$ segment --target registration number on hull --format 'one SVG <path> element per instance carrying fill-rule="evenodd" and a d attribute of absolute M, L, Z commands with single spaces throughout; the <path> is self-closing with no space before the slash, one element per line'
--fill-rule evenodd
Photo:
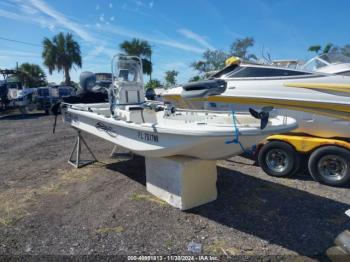
<path fill-rule="evenodd" d="M 140 131 L 138 131 L 137 138 L 141 140 L 152 142 L 154 142 L 158 143 L 159 141 L 158 135 L 148 133 Z"/>

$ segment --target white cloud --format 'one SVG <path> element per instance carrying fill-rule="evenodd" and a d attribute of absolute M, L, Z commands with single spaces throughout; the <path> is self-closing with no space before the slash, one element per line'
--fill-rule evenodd
<path fill-rule="evenodd" d="M 20 9 L 24 12 L 23 13 L 19 12 L 14 12 L 0 9 L 0 17 L 3 17 L 9 19 L 23 22 L 28 23 L 36 24 L 44 28 L 48 28 L 50 31 L 54 26 L 55 28 L 56 24 L 54 20 L 50 18 L 46 18 L 42 16 L 35 14 L 37 15 L 32 15 L 28 14 L 25 8 L 24 9 Z"/>
<path fill-rule="evenodd" d="M 144 34 L 134 31 L 129 30 L 125 28 L 117 26 L 106 26 L 102 28 L 99 29 L 102 31 L 128 37 L 135 37 L 143 39 L 149 41 L 149 42 L 158 44 L 170 47 L 187 51 L 197 53 L 202 53 L 206 50 L 205 49 L 198 47 L 182 43 L 175 40 L 169 39 L 160 39 L 150 34 Z"/>
<path fill-rule="evenodd" d="M 53 25 L 49 25 L 48 28 L 51 32 L 54 32 L 55 28 L 56 27 L 52 24 Z"/>
<path fill-rule="evenodd" d="M 160 37 L 153 34 L 136 32 L 120 26 L 114 26 L 106 24 L 104 26 L 100 23 L 106 21 L 103 13 L 100 17 L 100 21 L 94 25 L 82 25 L 68 18 L 63 14 L 50 7 L 43 0 L 29 0 L 29 2 L 19 1 L 19 5 L 26 5 L 29 3 L 29 8 L 25 8 L 21 11 L 26 10 L 27 15 L 26 16 L 20 13 L 18 14 L 0 9 L 0 16 L 26 22 L 30 21 L 46 27 L 51 31 L 55 30 L 58 27 L 62 27 L 72 31 L 82 38 L 84 40 L 90 43 L 97 44 L 101 43 L 100 39 L 104 37 L 101 33 L 102 32 L 109 34 L 117 34 L 121 36 L 141 38 L 153 43 L 177 49 L 195 53 L 201 53 L 205 51 L 205 49 L 197 46 L 183 43 L 169 38 L 168 36 L 164 35 Z M 33 12 L 33 10 L 37 10 L 38 14 L 34 16 L 27 14 Z M 135 1 L 139 5 L 144 5 L 141 1 Z M 110 21 L 114 21 L 114 16 L 110 17 Z M 91 34 L 95 35 L 100 37 L 92 37 Z M 85 29 L 89 27 L 89 32 Z M 206 43 L 205 47 L 209 47 Z M 195 36 L 199 36 L 196 33 Z"/>
<path fill-rule="evenodd" d="M 95 71 L 97 70 L 108 71 L 109 67 L 110 58 L 118 52 L 116 41 L 137 37 L 148 41 L 152 44 L 157 44 L 155 50 L 167 50 L 163 52 L 183 51 L 184 56 L 188 55 L 187 51 L 193 55 L 201 54 L 206 49 L 201 45 L 184 43 L 176 39 L 169 38 L 169 36 L 161 32 L 157 33 L 153 31 L 151 33 L 147 31 L 144 32 L 134 31 L 126 27 L 120 26 L 108 25 L 107 22 L 115 21 L 115 17 L 103 16 L 103 21 L 97 20 L 96 23 L 81 23 L 73 18 L 69 17 L 50 6 L 43 0 L 16 0 L 15 6 L 11 7 L 5 6 L 0 3 L 0 16 L 25 23 L 30 23 L 41 26 L 45 26 L 49 31 L 57 31 L 63 29 L 71 31 L 75 34 L 80 37 L 79 41 L 82 48 L 84 64 L 84 69 Z M 169 61 L 169 57 L 167 53 L 164 63 L 157 62 L 160 56 L 155 55 L 154 60 L 157 64 L 157 69 L 155 74 L 163 74 L 163 68 L 175 69 L 180 72 L 180 79 L 190 74 L 191 70 L 189 70 L 187 65 L 180 62 L 167 64 Z M 8 56 L 7 61 L 22 61 L 21 59 L 33 61 L 41 63 L 41 53 L 0 53 L 0 57 Z M 144 6 L 138 2 L 133 4 L 141 6 L 143 10 L 150 9 L 150 3 L 148 0 Z M 76 71 L 72 70 L 72 78 L 77 79 L 80 68 Z M 62 74 L 55 74 L 50 77 L 50 81 L 54 78 L 62 78 Z"/>
<path fill-rule="evenodd" d="M 93 41 L 93 37 L 78 24 L 72 21 L 65 16 L 61 13 L 55 10 L 48 5 L 44 2 L 40 0 L 30 0 L 30 2 L 34 8 L 38 9 L 40 11 L 46 15 L 50 17 L 56 21 L 56 23 L 74 32 L 83 39 L 87 41 Z"/>
<path fill-rule="evenodd" d="M 24 12 L 30 15 L 33 15 L 38 13 L 39 12 L 35 9 L 25 4 L 21 4 L 20 7 Z"/>
<path fill-rule="evenodd" d="M 204 37 L 190 30 L 185 28 L 182 28 L 177 30 L 178 32 L 187 38 L 188 38 L 195 41 L 199 44 L 206 48 L 211 49 L 215 49 L 212 45 L 207 42 Z"/>
<path fill-rule="evenodd" d="M 22 21 L 26 21 L 26 18 L 22 16 L 19 15 L 19 14 L 11 12 L 6 10 L 0 9 L 0 17 L 2 17 L 14 20 Z"/>
<path fill-rule="evenodd" d="M 102 45 L 96 47 L 95 48 L 83 57 L 83 61 L 88 60 L 94 59 L 94 58 L 102 53 L 105 47 Z"/>

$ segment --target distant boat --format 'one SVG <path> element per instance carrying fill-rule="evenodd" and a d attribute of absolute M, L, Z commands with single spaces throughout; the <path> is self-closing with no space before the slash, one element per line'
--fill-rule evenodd
<path fill-rule="evenodd" d="M 317 56 L 311 59 L 302 66 L 301 69 L 306 70 L 324 73 L 335 74 L 347 76 L 350 76 L 350 57 L 337 53 L 326 53 L 328 54 L 323 54 L 319 56 Z"/>
<path fill-rule="evenodd" d="M 36 91 L 35 100 L 36 106 L 38 110 L 43 110 L 48 114 L 52 105 L 53 105 L 59 101 L 62 101 L 63 98 L 68 97 L 69 97 L 75 94 L 75 90 L 74 88 L 70 86 L 60 85 L 50 85 L 42 87 L 38 87 Z"/>
<path fill-rule="evenodd" d="M 303 70 L 290 69 L 267 65 L 258 65 L 242 63 L 238 62 L 231 64 L 210 77 L 214 79 L 221 79 L 227 81 L 227 88 L 224 92 L 208 95 L 205 99 L 201 98 L 186 103 L 184 98 L 195 97 L 196 94 L 209 92 L 203 82 L 194 83 L 166 90 L 163 94 L 164 100 L 173 101 L 183 105 L 192 105 L 196 108 L 205 108 L 211 110 L 233 110 L 237 112 L 247 111 L 250 107 L 257 109 L 263 106 L 273 106 L 276 114 L 290 116 L 298 120 L 299 128 L 295 131 L 323 137 L 348 137 L 350 133 L 350 77 L 340 75 L 336 75 L 312 72 Z"/>
<path fill-rule="evenodd" d="M 30 88 L 25 85 L 24 86 L 17 75 L 21 72 L 17 70 L 10 70 L 6 69 L 4 70 L 0 70 L 0 74 L 4 75 L 5 80 L 3 85 L 6 85 L 7 93 L 8 105 L 6 106 L 14 107 L 18 108 L 23 114 L 27 113 L 28 109 L 30 111 L 35 109 L 34 99 L 34 95 L 36 91 L 36 88 Z"/>

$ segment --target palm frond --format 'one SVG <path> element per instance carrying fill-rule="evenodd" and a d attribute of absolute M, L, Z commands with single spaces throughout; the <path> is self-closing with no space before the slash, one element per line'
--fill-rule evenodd
<path fill-rule="evenodd" d="M 44 49 L 42 54 L 44 61 L 44 65 L 49 68 L 49 72 L 51 75 L 53 70 L 57 70 L 59 72 L 64 71 L 67 85 L 70 81 L 69 72 L 74 65 L 81 67 L 82 63 L 81 53 L 79 44 L 74 40 L 73 35 L 69 33 L 65 34 L 61 32 L 53 37 L 52 41 L 46 37 L 43 42 Z"/>

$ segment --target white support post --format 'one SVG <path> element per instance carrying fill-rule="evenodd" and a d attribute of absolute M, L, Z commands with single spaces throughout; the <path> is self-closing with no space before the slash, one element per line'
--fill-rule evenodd
<path fill-rule="evenodd" d="M 183 210 L 189 209 L 200 205 L 208 203 L 217 199 L 217 191 L 216 184 L 217 178 L 216 161 L 201 160 L 187 157 L 174 156 L 176 157 L 160 158 L 146 158 L 146 172 L 147 190 L 151 193 L 173 206 Z"/>

